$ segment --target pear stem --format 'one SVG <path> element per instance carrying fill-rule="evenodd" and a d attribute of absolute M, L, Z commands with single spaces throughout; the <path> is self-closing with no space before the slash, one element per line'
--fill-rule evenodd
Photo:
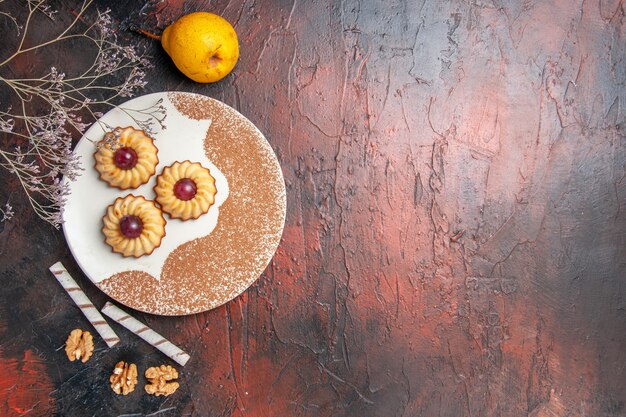
<path fill-rule="evenodd" d="M 133 31 L 144 35 L 150 38 L 161 41 L 161 36 L 160 36 L 144 30 L 134 25 L 129 28 Z"/>

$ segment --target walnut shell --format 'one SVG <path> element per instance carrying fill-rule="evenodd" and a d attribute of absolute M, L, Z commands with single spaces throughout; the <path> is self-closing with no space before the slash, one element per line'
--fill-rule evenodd
<path fill-rule="evenodd" d="M 158 367 L 151 367 L 146 370 L 145 375 L 149 382 L 145 387 L 145 391 L 149 394 L 159 396 L 161 395 L 168 396 L 172 394 L 179 388 L 179 382 L 168 382 L 178 378 L 178 372 L 172 367 L 168 365 L 162 365 Z"/>
<path fill-rule="evenodd" d="M 80 360 L 84 363 L 91 357 L 94 349 L 93 338 L 90 332 L 79 329 L 74 329 L 67 338 L 65 350 L 69 361 Z"/>
<path fill-rule="evenodd" d="M 137 383 L 137 368 L 135 364 L 131 364 L 121 361 L 116 364 L 112 374 L 109 380 L 110 380 L 112 390 L 117 394 L 126 395 L 133 391 Z"/>

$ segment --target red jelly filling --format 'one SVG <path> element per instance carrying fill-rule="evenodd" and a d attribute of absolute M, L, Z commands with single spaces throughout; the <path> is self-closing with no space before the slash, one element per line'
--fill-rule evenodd
<path fill-rule="evenodd" d="M 196 195 L 197 191 L 197 187 L 194 181 L 187 178 L 183 178 L 176 182 L 174 189 L 174 195 L 179 199 L 184 201 L 191 200 Z"/>
<path fill-rule="evenodd" d="M 128 170 L 133 168 L 137 163 L 138 159 L 137 154 L 133 148 L 127 147 L 123 147 L 116 150 L 114 154 L 114 164 L 119 168 L 124 170 Z"/>
<path fill-rule="evenodd" d="M 132 215 L 128 215 L 123 217 L 120 221 L 120 230 L 123 235 L 128 238 L 134 238 L 139 237 L 143 229 L 143 223 L 139 217 Z"/>

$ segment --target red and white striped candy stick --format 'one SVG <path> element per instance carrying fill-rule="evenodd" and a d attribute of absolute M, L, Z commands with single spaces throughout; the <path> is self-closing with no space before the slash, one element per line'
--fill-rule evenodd
<path fill-rule="evenodd" d="M 113 330 L 104 319 L 100 313 L 87 297 L 75 281 L 67 271 L 61 262 L 58 262 L 49 268 L 59 282 L 96 330 L 109 347 L 116 345 L 120 340 Z"/>
<path fill-rule="evenodd" d="M 140 321 L 134 318 L 127 313 L 108 301 L 102 309 L 103 313 L 138 336 L 163 353 L 171 359 L 184 366 L 190 358 L 188 354 Z"/>

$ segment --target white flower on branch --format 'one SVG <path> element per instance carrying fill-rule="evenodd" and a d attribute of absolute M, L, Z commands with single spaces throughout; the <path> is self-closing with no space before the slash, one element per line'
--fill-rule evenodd
<path fill-rule="evenodd" d="M 46 4 L 45 1 L 39 0 L 28 0 L 29 6 L 32 10 L 36 10 L 52 20 L 54 20 L 54 15 L 58 12 L 52 9 L 50 5 Z"/>
<path fill-rule="evenodd" d="M 3 132 L 8 133 L 12 132 L 14 127 L 15 123 L 14 119 L 10 118 L 5 118 L 1 116 L 0 117 L 0 132 Z"/>
<path fill-rule="evenodd" d="M 4 207 L 5 208 L 0 207 L 0 222 L 8 221 L 9 220 L 13 218 L 14 214 L 14 212 L 12 206 L 8 203 L 6 203 Z"/>
<path fill-rule="evenodd" d="M 77 11 L 73 12 L 75 17 L 67 27 L 59 29 L 61 33 L 53 38 L 31 46 L 25 41 L 36 26 L 33 22 L 38 14 L 54 20 L 56 12 L 43 0 L 27 0 L 28 12 L 23 28 L 10 14 L 0 11 L 0 19 L 7 18 L 14 22 L 20 38 L 8 57 L 0 59 L 0 94 L 13 104 L 12 108 L 0 109 L 0 136 L 12 139 L 0 141 L 0 165 L 17 177 L 33 208 L 40 217 L 57 227 L 61 224 L 62 209 L 69 193 L 68 181 L 74 180 L 82 170 L 80 162 L 72 152 L 72 138 L 81 136 L 93 121 L 102 117 L 102 109 L 114 107 L 119 98 L 129 97 L 145 86 L 145 68 L 149 66 L 147 58 L 132 46 L 120 45 L 109 10 L 99 12 L 91 24 L 85 14 L 93 0 L 85 0 Z M 59 53 L 55 48 L 47 48 L 52 45 L 72 46 L 81 41 L 94 57 L 76 74 L 55 66 L 43 71 L 39 75 L 25 74 L 23 78 L 8 69 L 15 58 L 33 51 Z M 149 108 L 141 110 L 121 109 L 141 128 L 150 133 L 155 126 L 163 127 L 165 109 L 160 102 Z M 4 209 L 0 219 L 7 220 L 11 211 Z M 104 131 L 114 128 L 98 121 Z"/>

